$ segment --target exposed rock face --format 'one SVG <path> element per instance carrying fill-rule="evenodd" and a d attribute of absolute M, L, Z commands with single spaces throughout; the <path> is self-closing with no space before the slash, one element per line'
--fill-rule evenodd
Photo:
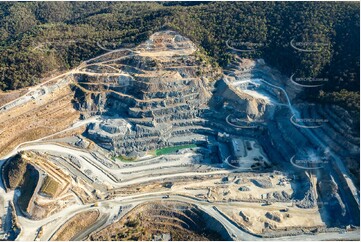
<path fill-rule="evenodd" d="M 216 101 L 222 104 L 222 109 L 227 110 L 233 110 L 237 111 L 238 118 L 249 119 L 258 119 L 263 118 L 266 113 L 266 109 L 270 107 L 269 106 L 266 101 L 261 98 L 257 98 L 250 95 L 237 90 L 231 86 L 225 84 L 223 80 L 217 85 L 216 95 L 222 99 Z"/>
<path fill-rule="evenodd" d="M 327 208 L 333 212 L 328 215 L 332 217 L 328 220 L 331 222 L 332 220 L 332 226 L 336 226 L 341 224 L 345 222 L 349 222 L 346 212 L 346 208 L 344 203 L 342 199 L 341 198 L 339 188 L 338 186 L 333 179 L 333 177 L 327 174 L 323 174 L 322 179 L 319 184 L 320 197 L 321 195 L 323 199 L 323 203 L 322 205 Z"/>
<path fill-rule="evenodd" d="M 217 73 L 211 69 L 210 65 L 200 59 L 195 52 L 196 48 L 190 40 L 170 31 L 155 33 L 149 40 L 139 46 L 131 53 L 119 53 L 116 59 L 112 53 L 108 58 L 103 58 L 94 64 L 94 68 L 87 68 L 88 75 L 76 75 L 78 83 L 76 90 L 76 106 L 84 113 L 84 117 L 95 114 L 109 115 L 111 118 L 99 124 L 90 124 L 87 135 L 104 148 L 111 150 L 121 154 L 140 153 L 144 151 L 166 146 L 188 143 L 192 139 L 196 142 L 204 142 L 205 138 L 202 133 L 213 132 L 203 126 L 202 114 L 209 108 L 207 104 L 211 96 L 209 89 L 209 80 L 214 80 Z M 112 73 L 117 73 L 117 78 L 103 73 L 109 73 L 112 67 Z M 189 134 L 194 137 L 189 139 Z"/>
<path fill-rule="evenodd" d="M 127 49 L 114 51 L 87 62 L 88 66 L 75 75 L 75 107 L 81 111 L 84 118 L 94 115 L 104 115 L 106 120 L 99 124 L 90 124 L 88 130 L 88 136 L 101 146 L 115 153 L 136 156 L 142 154 L 146 151 L 168 146 L 180 145 L 188 143 L 205 143 L 208 135 L 213 135 L 220 131 L 232 132 L 233 128 L 225 122 L 226 116 L 231 113 L 241 120 L 251 121 L 262 118 L 266 112 L 268 105 L 266 100 L 239 91 L 223 82 L 217 86 L 216 80 L 222 79 L 219 70 L 213 67 L 197 52 L 194 44 L 188 39 L 172 31 L 162 31 L 151 36 L 149 40 L 131 50 Z M 115 119 L 121 119 L 127 123 L 113 125 Z"/>
<path fill-rule="evenodd" d="M 315 196 L 315 195 L 312 189 L 311 189 L 307 191 L 303 199 L 297 202 L 296 205 L 297 207 L 304 208 L 311 208 L 315 207 L 317 202 Z"/>

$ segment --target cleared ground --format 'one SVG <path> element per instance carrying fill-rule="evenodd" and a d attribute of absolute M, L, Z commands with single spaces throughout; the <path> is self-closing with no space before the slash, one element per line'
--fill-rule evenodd
<path fill-rule="evenodd" d="M 74 109 L 72 103 L 73 93 L 69 87 L 65 86 L 52 94 L 44 96 L 41 100 L 35 100 L 24 105 L 12 109 L 6 112 L 0 113 L 0 157 L 8 153 L 18 145 L 24 142 L 38 139 L 65 129 L 68 127 L 79 118 L 79 112 Z"/>

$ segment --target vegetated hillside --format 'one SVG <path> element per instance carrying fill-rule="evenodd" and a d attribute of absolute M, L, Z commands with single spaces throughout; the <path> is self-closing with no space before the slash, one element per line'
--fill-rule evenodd
<path fill-rule="evenodd" d="M 242 57 L 265 58 L 268 63 L 288 75 L 294 74 L 299 77 L 317 77 L 329 79 L 322 88 L 326 91 L 321 97 L 324 101 L 338 103 L 349 109 L 359 111 L 359 40 L 359 3 L 354 2 L 209 2 L 194 4 L 183 2 L 168 3 L 108 2 L 24 2 L 20 3 L 0 3 L 0 90 L 16 89 L 35 84 L 40 78 L 49 75 L 50 71 L 68 69 L 89 58 L 97 55 L 103 51 L 98 44 L 111 49 L 129 44 L 136 44 L 146 39 L 150 34 L 162 28 L 170 28 L 178 31 L 202 47 L 212 58 L 212 62 L 225 66 L 233 59 L 226 45 L 227 39 L 235 43 L 250 42 L 262 46 L 259 51 L 242 53 Z M 297 51 L 289 45 L 292 39 L 296 42 L 316 43 L 318 51 L 308 52 Z M 319 90 L 312 92 L 308 89 L 308 96 L 317 96 Z"/>
<path fill-rule="evenodd" d="M 7 189 L 14 189 L 21 185 L 23 182 L 24 174 L 26 173 L 27 167 L 27 162 L 23 160 L 20 154 L 18 154 L 8 161 L 8 162 L 4 167 L 2 172 L 2 176 L 5 182 L 4 183 Z"/>

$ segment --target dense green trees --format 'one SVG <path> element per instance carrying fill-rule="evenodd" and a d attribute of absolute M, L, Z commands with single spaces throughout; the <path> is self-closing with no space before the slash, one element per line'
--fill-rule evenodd
<path fill-rule="evenodd" d="M 360 81 L 359 66 L 359 36 L 360 32 L 359 19 L 359 3 L 355 2 L 200 2 L 196 3 L 176 2 L 151 3 L 146 2 L 31 2 L 7 3 L 0 3 L 0 90 L 15 89 L 34 84 L 51 70 L 62 70 L 70 68 L 89 58 L 102 53 L 95 43 L 109 43 L 109 48 L 131 43 L 136 44 L 144 40 L 153 32 L 166 27 L 174 29 L 187 36 L 202 47 L 206 53 L 222 66 L 228 65 L 232 57 L 225 41 L 242 48 L 250 44 L 258 50 L 243 53 L 242 57 L 261 58 L 287 75 L 294 74 L 299 77 L 321 77 L 330 80 L 322 87 L 326 93 L 339 93 L 335 95 L 328 95 L 328 99 L 333 98 L 352 103 L 352 108 L 357 108 L 355 99 L 359 93 Z M 319 50 L 311 52 L 297 50 L 291 46 L 291 40 L 301 48 Z M 342 89 L 347 91 L 347 98 L 343 99 L 338 97 L 346 94 Z M 349 95 L 351 91 L 354 95 Z"/>

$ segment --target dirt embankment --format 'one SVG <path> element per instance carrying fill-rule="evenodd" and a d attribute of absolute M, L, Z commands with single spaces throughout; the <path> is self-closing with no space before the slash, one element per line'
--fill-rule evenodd
<path fill-rule="evenodd" d="M 29 102 L 23 105 L 9 110 L 0 114 L 0 156 L 5 155 L 18 145 L 24 142 L 35 140 L 57 132 L 65 129 L 76 120 L 79 118 L 79 112 L 73 108 L 72 100 L 74 94 L 68 86 L 66 86 L 42 97 Z"/>
<path fill-rule="evenodd" d="M 23 95 L 27 92 L 27 88 L 24 88 L 24 89 L 7 92 L 4 92 L 0 91 L 0 106 L 4 105 L 18 98 L 22 95 Z"/>
<path fill-rule="evenodd" d="M 98 210 L 94 210 L 90 211 L 82 212 L 80 213 L 75 215 L 56 231 L 56 233 L 52 236 L 51 240 L 54 241 L 68 241 L 72 239 L 76 234 L 90 226 L 95 223 L 97 219 L 98 219 L 100 214 Z"/>
<path fill-rule="evenodd" d="M 195 206 L 185 203 L 165 201 L 157 202 L 144 204 L 137 207 L 126 216 L 117 222 L 112 224 L 100 231 L 95 233 L 90 236 L 90 240 L 110 240 L 114 241 L 119 240 L 161 240 L 192 241 L 196 240 L 200 241 L 211 240 L 224 240 L 219 232 L 217 232 L 211 227 L 204 226 L 209 222 L 204 215 L 204 212 L 200 210 Z M 220 225 L 214 226 L 219 227 Z"/>

